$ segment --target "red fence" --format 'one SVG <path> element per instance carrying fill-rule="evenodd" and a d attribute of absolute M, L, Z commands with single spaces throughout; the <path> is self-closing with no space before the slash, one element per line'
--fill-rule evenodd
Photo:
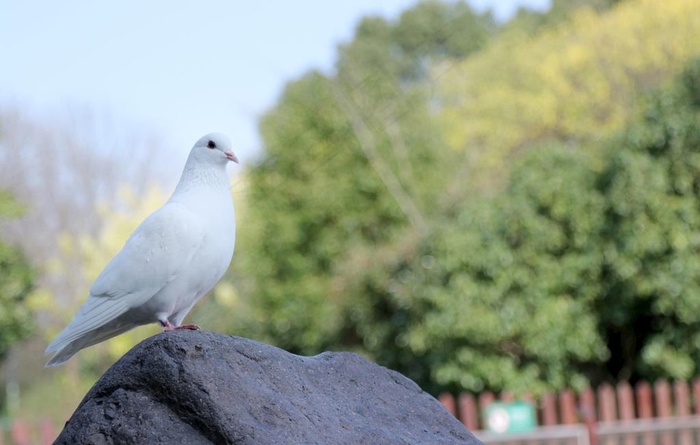
<path fill-rule="evenodd" d="M 40 422 L 36 424 L 27 422 L 20 420 L 16 420 L 11 423 L 9 430 L 0 430 L 0 445 L 49 445 L 53 443 L 58 433 L 55 430 L 50 421 L 46 420 Z"/>
<path fill-rule="evenodd" d="M 672 417 L 677 416 L 700 415 L 700 377 L 692 382 L 678 381 L 671 383 L 665 380 L 659 380 L 652 385 L 647 382 L 640 382 L 633 387 L 629 383 L 623 382 L 616 385 L 604 384 L 596 389 L 588 388 L 578 394 L 570 390 L 564 390 L 558 393 L 548 393 L 537 399 L 528 396 L 519 398 L 535 402 L 539 426 L 547 426 L 569 424 Z M 483 409 L 495 400 L 512 401 L 515 397 L 506 393 L 497 398 L 493 393 L 486 392 L 477 396 L 467 393 L 460 394 L 457 398 L 447 393 L 440 394 L 439 399 L 445 407 L 472 431 L 484 429 Z"/>

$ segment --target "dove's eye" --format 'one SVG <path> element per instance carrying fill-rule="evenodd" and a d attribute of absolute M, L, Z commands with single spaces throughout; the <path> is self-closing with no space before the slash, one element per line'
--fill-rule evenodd
<path fill-rule="evenodd" d="M 209 140 L 207 144 L 207 147 L 211 149 L 212 149 L 216 148 L 216 144 L 211 140 Z"/>

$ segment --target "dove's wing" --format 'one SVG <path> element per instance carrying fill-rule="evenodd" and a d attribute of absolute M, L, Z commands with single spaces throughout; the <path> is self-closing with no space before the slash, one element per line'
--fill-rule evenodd
<path fill-rule="evenodd" d="M 130 307 L 136 307 L 144 303 L 159 290 L 172 280 L 186 268 L 201 245 L 205 235 L 204 227 L 200 219 L 180 203 L 168 203 L 145 220 L 130 237 L 123 248 L 108 264 L 95 281 L 90 291 L 91 296 L 101 298 L 106 297 L 110 299 L 124 299 Z"/>
<path fill-rule="evenodd" d="M 109 262 L 92 286 L 88 299 L 67 327 L 47 348 L 46 353 L 61 349 L 72 342 L 107 324 L 130 309 L 141 306 L 180 274 L 188 268 L 193 257 L 201 245 L 205 234 L 204 227 L 200 219 L 180 203 L 169 203 L 148 217 L 135 231 L 118 254 Z"/>

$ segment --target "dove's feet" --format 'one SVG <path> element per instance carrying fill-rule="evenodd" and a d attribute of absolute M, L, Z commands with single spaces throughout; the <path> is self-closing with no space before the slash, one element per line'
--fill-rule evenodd
<path fill-rule="evenodd" d="M 190 324 L 188 325 L 183 325 L 175 327 L 174 328 L 173 330 L 200 330 L 200 328 L 198 325 Z"/>
<path fill-rule="evenodd" d="M 164 327 L 164 332 L 178 330 L 200 330 L 200 327 L 197 325 L 192 325 L 194 324 L 188 325 L 175 326 L 170 323 L 170 322 L 166 320 L 166 321 L 163 327 Z"/>

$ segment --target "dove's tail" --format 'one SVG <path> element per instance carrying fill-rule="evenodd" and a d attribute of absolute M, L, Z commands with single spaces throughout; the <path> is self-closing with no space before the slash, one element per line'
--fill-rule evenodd
<path fill-rule="evenodd" d="M 129 323 L 131 324 L 118 323 L 118 319 L 110 323 L 87 333 L 83 336 L 57 348 L 54 356 L 46 363 L 45 367 L 53 367 L 61 365 L 69 359 L 80 350 L 119 335 L 134 328 L 139 326 L 139 324 Z"/>
<path fill-rule="evenodd" d="M 127 321 L 127 317 L 122 316 L 128 311 L 128 307 L 122 301 L 105 298 L 91 296 L 80 309 L 73 320 L 69 324 L 46 349 L 45 354 L 56 352 L 45 366 L 57 366 L 63 363 L 80 350 L 87 347 L 111 338 L 136 327 L 142 324 Z"/>

